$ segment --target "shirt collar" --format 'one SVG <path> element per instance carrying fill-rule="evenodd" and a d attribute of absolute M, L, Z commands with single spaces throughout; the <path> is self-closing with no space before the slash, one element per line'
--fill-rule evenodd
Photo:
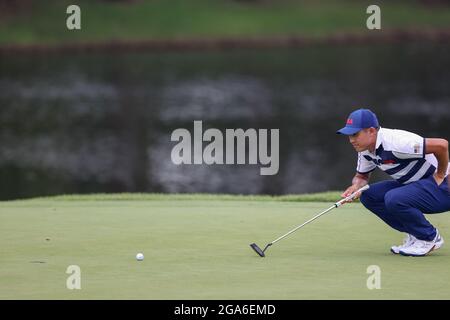
<path fill-rule="evenodd" d="M 375 149 L 378 149 L 382 142 L 382 133 L 383 129 L 380 127 L 377 133 L 376 144 Z"/>
<path fill-rule="evenodd" d="M 368 150 L 365 151 L 368 153 L 368 154 L 373 156 L 376 155 L 378 150 L 382 144 L 383 140 L 383 129 L 380 127 L 377 133 L 376 143 L 375 145 L 375 149 L 373 153 Z"/>

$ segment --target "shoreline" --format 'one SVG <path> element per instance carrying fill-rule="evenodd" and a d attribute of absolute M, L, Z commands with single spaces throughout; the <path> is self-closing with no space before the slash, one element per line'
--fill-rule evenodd
<path fill-rule="evenodd" d="M 436 43 L 450 43 L 450 28 L 444 29 L 416 30 L 398 30 L 361 32 L 341 32 L 325 36 L 315 37 L 302 35 L 259 37 L 227 37 L 205 38 L 198 37 L 178 39 L 117 40 L 47 44 L 6 44 L 0 45 L 0 55 L 18 54 L 77 53 L 106 52 L 173 52 L 196 51 L 225 51 L 241 49 L 263 49 L 286 48 L 298 48 L 322 45 L 352 45 L 375 44 L 397 44 L 420 41 Z"/>

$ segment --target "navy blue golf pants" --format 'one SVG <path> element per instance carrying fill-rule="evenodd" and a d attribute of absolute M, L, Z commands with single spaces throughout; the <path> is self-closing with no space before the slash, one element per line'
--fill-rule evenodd
<path fill-rule="evenodd" d="M 436 230 L 425 217 L 423 213 L 438 213 L 450 211 L 450 194 L 447 177 L 442 184 L 438 186 L 432 175 L 430 177 L 414 182 L 407 184 L 402 184 L 394 180 L 384 181 L 372 184 L 369 189 L 362 193 L 360 200 L 365 207 L 374 213 L 391 227 L 401 232 L 409 233 L 418 239 L 428 241 L 432 241 L 436 235 Z"/>

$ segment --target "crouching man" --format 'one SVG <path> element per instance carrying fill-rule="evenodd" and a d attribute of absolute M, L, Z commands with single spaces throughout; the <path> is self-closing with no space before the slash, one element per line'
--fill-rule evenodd
<path fill-rule="evenodd" d="M 391 253 L 409 256 L 424 256 L 441 247 L 444 241 L 438 230 L 425 218 L 424 214 L 438 213 L 450 211 L 450 193 L 447 175 L 449 163 L 448 141 L 444 139 L 432 138 L 424 138 L 416 134 L 402 130 L 389 129 L 380 127 L 376 115 L 368 109 L 358 109 L 350 114 L 344 127 L 336 132 L 348 136 L 350 142 L 358 154 L 356 173 L 352 181 L 352 185 L 345 190 L 341 197 L 346 197 L 368 183 L 372 171 L 378 167 L 394 179 L 371 184 L 371 188 L 362 193 L 360 200 L 363 205 L 394 229 L 407 234 L 403 244 L 391 247 Z"/>

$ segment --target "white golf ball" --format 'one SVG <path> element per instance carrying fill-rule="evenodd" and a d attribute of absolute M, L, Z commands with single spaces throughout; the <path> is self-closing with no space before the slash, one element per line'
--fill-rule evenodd
<path fill-rule="evenodd" d="M 136 258 L 139 262 L 140 261 L 144 260 L 144 255 L 142 253 L 138 253 L 136 256 Z"/>

